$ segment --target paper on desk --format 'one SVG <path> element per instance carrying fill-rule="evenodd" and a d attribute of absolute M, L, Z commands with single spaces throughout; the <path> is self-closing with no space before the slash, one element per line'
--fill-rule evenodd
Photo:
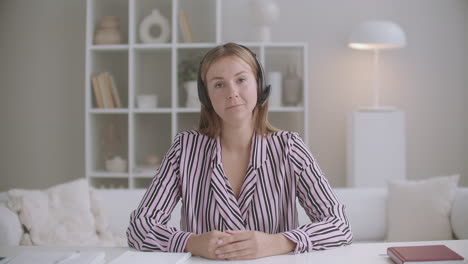
<path fill-rule="evenodd" d="M 146 252 L 130 251 L 127 251 L 109 263 L 112 264 L 128 264 L 132 263 L 145 264 L 163 263 L 172 264 L 180 264 L 184 262 L 191 257 L 191 253 L 177 253 L 155 252 Z"/>
<path fill-rule="evenodd" d="M 101 251 L 102 252 L 74 252 L 66 251 L 62 252 L 56 251 L 49 251 L 37 252 L 32 251 L 28 252 L 24 252 L 12 258 L 7 264 L 22 264 L 26 263 L 43 264 L 103 264 L 105 261 L 105 253 Z M 73 255 L 72 259 L 69 257 Z"/>

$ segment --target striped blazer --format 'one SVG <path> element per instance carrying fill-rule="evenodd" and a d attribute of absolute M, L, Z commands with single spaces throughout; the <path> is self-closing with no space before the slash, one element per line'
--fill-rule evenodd
<path fill-rule="evenodd" d="M 152 251 L 183 252 L 188 238 L 193 233 L 199 234 L 215 230 L 223 231 L 230 230 L 254 230 L 272 234 L 281 233 L 297 244 L 294 252 L 299 253 L 325 249 L 350 244 L 352 240 L 352 233 L 345 212 L 345 206 L 340 203 L 313 157 L 298 134 L 284 131 L 272 133 L 266 137 L 253 135 L 250 160 L 239 197 L 236 198 L 222 167 L 220 140 L 211 138 L 193 130 L 177 134 L 171 147 L 165 156 L 151 183 L 137 209 L 131 213 L 127 236 L 129 246 L 139 250 Z M 180 229 L 166 225 L 175 206 L 181 200 L 181 225 Z M 298 226 L 296 197 L 312 222 L 302 226 Z"/>

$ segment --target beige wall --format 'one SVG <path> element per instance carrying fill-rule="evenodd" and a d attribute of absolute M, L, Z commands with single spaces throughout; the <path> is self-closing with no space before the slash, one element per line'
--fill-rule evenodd
<path fill-rule="evenodd" d="M 7 98 L 7 118 L 2 120 L 2 141 L 5 146 L 1 148 L 0 191 L 13 187 L 32 188 L 41 188 L 72 179 L 84 176 L 84 67 L 85 1 L 67 0 L 44 0 L 38 1 L 18 0 L 0 1 L 0 22 L 1 42 L 0 56 L 3 68 L 0 74 L 1 85 L 0 98 Z"/>
<path fill-rule="evenodd" d="M 360 106 L 368 105 L 371 100 L 370 86 L 371 54 L 346 48 L 347 38 L 354 25 L 369 18 L 390 19 L 400 24 L 408 35 L 408 46 L 400 50 L 385 52 L 381 54 L 382 104 L 396 106 L 407 113 L 408 175 L 413 179 L 458 173 L 462 174 L 461 184 L 468 187 L 468 114 L 468 37 L 468 1 L 464 0 L 395 0 L 315 1 L 301 0 L 283 1 L 277 0 L 281 8 L 281 17 L 273 31 L 273 41 L 305 41 L 309 43 L 310 147 L 333 186 L 345 186 L 345 131 L 346 115 Z M 84 75 L 85 1 L 71 0 L 2 0 L 0 4 L 0 57 L 2 61 L 0 76 L 1 119 L 0 191 L 14 187 L 29 188 L 40 188 L 84 176 Z M 249 40 L 248 17 L 243 19 L 248 1 L 223 1 L 239 14 L 229 17 L 224 26 L 233 40 Z"/>

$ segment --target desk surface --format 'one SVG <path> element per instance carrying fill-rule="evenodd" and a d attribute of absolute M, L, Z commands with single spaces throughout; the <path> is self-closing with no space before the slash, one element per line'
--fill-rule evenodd
<path fill-rule="evenodd" d="M 255 260 L 243 261 L 217 261 L 209 260 L 197 257 L 192 257 L 184 263 L 191 264 L 209 263 L 214 264 L 226 263 L 233 264 L 239 263 L 260 264 L 281 264 L 285 263 L 289 264 L 332 263 L 362 263 L 377 264 L 381 263 L 388 264 L 394 264 L 386 255 L 386 249 L 390 246 L 401 246 L 424 245 L 444 244 L 465 258 L 464 263 L 468 263 L 468 240 L 451 240 L 447 241 L 404 242 L 384 243 L 355 243 L 349 246 L 328 250 L 295 255 L 283 255 L 264 258 Z M 76 248 L 54 247 L 48 247 L 2 246 L 0 249 L 0 256 L 4 256 L 11 257 L 25 251 L 43 251 L 50 250 L 57 251 L 64 250 L 64 251 L 76 249 L 85 251 L 96 250 L 105 251 L 107 262 L 111 261 L 130 248 Z"/>

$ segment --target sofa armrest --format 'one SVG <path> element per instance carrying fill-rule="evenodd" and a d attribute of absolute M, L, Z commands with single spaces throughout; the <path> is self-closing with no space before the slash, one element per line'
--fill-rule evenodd
<path fill-rule="evenodd" d="M 0 246 L 4 246 L 9 245 L 15 246 L 19 245 L 23 232 L 20 221 L 17 214 L 8 208 L 4 203 L 0 202 Z"/>

